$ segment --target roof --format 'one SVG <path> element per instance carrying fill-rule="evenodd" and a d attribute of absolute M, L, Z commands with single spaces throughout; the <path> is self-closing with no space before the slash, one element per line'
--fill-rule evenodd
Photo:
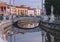
<path fill-rule="evenodd" d="M 24 8 L 30 10 L 35 10 L 35 8 L 28 7 L 24 5 L 18 6 L 16 6 L 10 5 L 17 8 Z"/>
<path fill-rule="evenodd" d="M 24 5 L 20 5 L 22 6 L 16 6 L 14 7 L 21 8 L 28 8 Z"/>

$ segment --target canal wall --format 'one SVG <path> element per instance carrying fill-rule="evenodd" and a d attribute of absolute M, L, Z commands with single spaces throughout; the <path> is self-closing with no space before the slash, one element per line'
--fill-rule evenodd
<path fill-rule="evenodd" d="M 6 21 L 1 21 L 0 24 L 0 38 L 1 38 L 6 42 L 7 42 L 6 37 L 7 34 L 10 29 L 11 28 L 7 28 L 11 25 L 12 25 L 12 20 L 4 20 Z"/>

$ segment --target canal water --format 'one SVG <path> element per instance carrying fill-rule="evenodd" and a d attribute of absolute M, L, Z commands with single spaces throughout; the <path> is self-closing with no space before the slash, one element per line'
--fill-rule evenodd
<path fill-rule="evenodd" d="M 12 35 L 12 39 L 9 35 L 8 40 L 10 42 L 12 41 L 13 42 L 42 42 L 42 38 L 41 31 L 37 32 L 34 32 L 22 34 L 21 33 L 19 34 Z"/>

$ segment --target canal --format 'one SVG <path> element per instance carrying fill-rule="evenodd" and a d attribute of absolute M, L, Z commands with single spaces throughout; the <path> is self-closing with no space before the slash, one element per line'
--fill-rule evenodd
<path fill-rule="evenodd" d="M 17 18 L 15 20 L 13 19 L 13 25 L 12 25 L 11 34 L 8 36 L 7 40 L 8 40 L 8 42 L 54 42 L 54 36 L 50 34 L 48 31 L 47 32 L 43 30 L 40 28 L 41 26 L 40 26 L 39 21 L 41 20 L 35 17 L 33 18 L 33 17 L 30 18 L 30 17 L 29 18 L 23 17 L 23 18 L 21 17 L 21 19 L 20 18 Z M 42 26 L 43 28 L 46 28 L 46 27 Z M 35 20 L 37 20 L 35 21 Z M 35 18 L 36 18 L 36 19 Z"/>

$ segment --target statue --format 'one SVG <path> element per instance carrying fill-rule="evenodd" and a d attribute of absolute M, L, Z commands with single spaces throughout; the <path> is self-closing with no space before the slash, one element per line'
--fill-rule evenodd
<path fill-rule="evenodd" d="M 51 22 L 55 21 L 55 17 L 53 13 L 53 6 L 51 6 L 51 14 L 49 18 L 50 18 L 49 22 Z"/>

